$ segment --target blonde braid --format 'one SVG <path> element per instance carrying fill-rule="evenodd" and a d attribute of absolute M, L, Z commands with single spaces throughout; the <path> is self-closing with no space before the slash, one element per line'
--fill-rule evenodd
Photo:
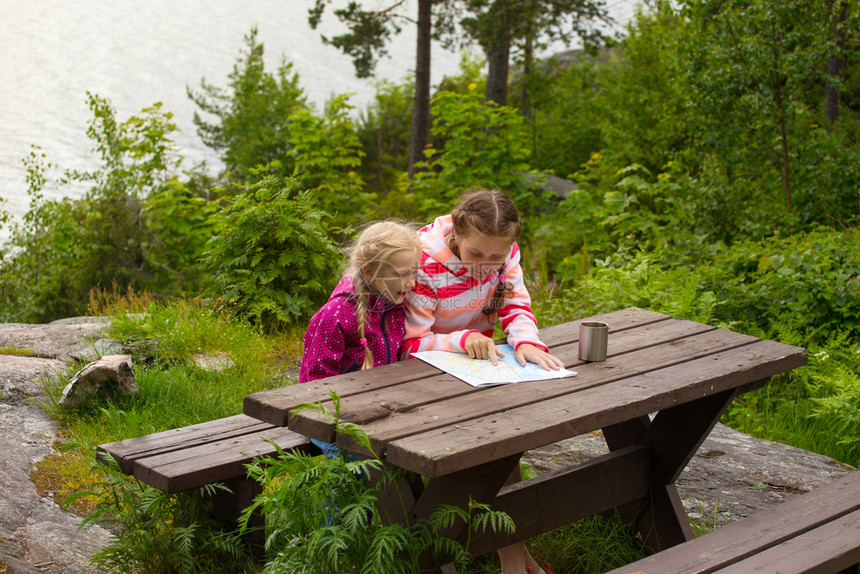
<path fill-rule="evenodd" d="M 415 253 L 417 258 L 421 251 L 421 244 L 414 227 L 390 221 L 375 223 L 367 227 L 359 236 L 353 245 L 350 257 L 350 264 L 354 272 L 354 286 L 357 302 L 358 335 L 360 339 L 365 339 L 365 332 L 368 322 L 367 315 L 369 311 L 371 290 L 364 272 L 368 271 L 372 274 L 395 254 L 404 250 Z M 364 361 L 361 368 L 362 370 L 374 367 L 374 356 L 369 346 L 364 346 Z"/>
<path fill-rule="evenodd" d="M 365 339 L 365 330 L 367 322 L 367 311 L 369 303 L 369 293 L 367 289 L 363 278 L 359 278 L 357 283 L 361 286 L 358 289 L 357 311 L 358 327 L 358 333 L 360 340 Z M 374 357 L 369 345 L 364 345 L 364 359 L 360 370 L 365 370 L 374 367 Z"/>

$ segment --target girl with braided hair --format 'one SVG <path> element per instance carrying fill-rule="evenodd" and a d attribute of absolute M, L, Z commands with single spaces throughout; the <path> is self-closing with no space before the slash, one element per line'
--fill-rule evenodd
<path fill-rule="evenodd" d="M 548 353 L 548 348 L 539 340 L 536 320 L 530 306 L 531 300 L 524 283 L 517 240 L 521 232 L 522 223 L 513 201 L 501 191 L 481 189 L 466 194 L 451 214 L 440 217 L 417 232 L 424 246 L 415 286 L 406 299 L 406 339 L 400 351 L 403 359 L 418 351 L 437 350 L 466 353 L 473 358 L 490 359 L 495 365 L 503 353 L 496 348 L 492 338 L 496 322 L 500 321 L 510 345 L 514 347 L 520 364 L 532 362 L 547 370 L 563 368 L 563 363 Z"/>
<path fill-rule="evenodd" d="M 398 361 L 398 350 L 404 338 L 404 298 L 414 284 L 414 277 L 420 259 L 421 245 L 414 229 L 402 224 L 386 221 L 369 225 L 359 236 L 351 249 L 349 269 L 335 288 L 327 303 L 312 317 L 304 338 L 304 349 L 299 378 L 301 383 Z M 314 441 L 328 457 L 336 452 L 334 445 Z"/>
<path fill-rule="evenodd" d="M 513 201 L 501 191 L 478 189 L 464 195 L 452 213 L 438 218 L 418 232 L 423 248 L 415 285 L 406 298 L 406 339 L 401 348 L 401 359 L 419 351 L 436 350 L 464 353 L 475 359 L 488 359 L 495 365 L 504 354 L 495 346 L 492 337 L 499 320 L 508 342 L 514 349 L 519 363 L 532 362 L 547 370 L 564 368 L 563 362 L 549 353 L 547 346 L 540 341 L 535 317 L 530 307 L 531 300 L 524 283 L 517 240 L 521 234 L 522 223 Z M 521 542 L 498 550 L 503 574 L 547 574 L 535 561 Z M 520 480 L 518 467 L 507 481 L 511 483 Z"/>

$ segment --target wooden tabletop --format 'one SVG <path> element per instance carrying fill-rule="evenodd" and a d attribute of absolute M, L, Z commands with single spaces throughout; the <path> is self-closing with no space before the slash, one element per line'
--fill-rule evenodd
<path fill-rule="evenodd" d="M 429 365 L 416 359 L 246 396 L 244 414 L 288 428 L 310 437 L 331 442 L 358 453 L 364 451 L 347 436 L 334 434 L 334 422 L 313 409 L 297 411 L 301 404 L 318 402 L 333 411 L 329 393 L 334 390 L 342 400 L 341 420 L 356 423 L 368 434 L 373 451 L 389 463 L 434 478 L 480 465 L 561 440 L 725 391 L 760 382 L 806 363 L 806 350 L 637 308 L 632 308 L 541 329 L 541 338 L 569 369 L 579 372 L 575 377 L 479 388 L 473 387 Z M 586 320 L 602 320 L 610 325 L 608 356 L 604 362 L 584 363 L 578 359 L 578 324 Z"/>

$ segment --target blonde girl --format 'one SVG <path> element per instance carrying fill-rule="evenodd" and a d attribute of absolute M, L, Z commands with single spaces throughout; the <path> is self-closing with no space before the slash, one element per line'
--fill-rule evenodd
<path fill-rule="evenodd" d="M 304 338 L 304 349 L 299 378 L 300 383 L 394 362 L 404 338 L 404 298 L 414 285 L 414 275 L 419 262 L 421 245 L 414 230 L 406 225 L 387 221 L 372 224 L 363 231 L 353 245 L 350 256 L 350 268 L 335 288 L 327 303 L 312 317 Z M 327 456 L 333 453 L 330 443 L 318 443 Z"/>

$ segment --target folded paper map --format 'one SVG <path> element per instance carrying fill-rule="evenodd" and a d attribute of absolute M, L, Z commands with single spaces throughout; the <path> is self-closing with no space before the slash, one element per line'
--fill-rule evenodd
<path fill-rule="evenodd" d="M 563 369 L 557 371 L 553 370 L 544 370 L 536 364 L 528 363 L 523 367 L 517 362 L 514 349 L 509 345 L 500 345 L 496 347 L 506 355 L 498 359 L 498 365 L 493 365 L 489 359 L 472 359 L 467 354 L 442 351 L 425 351 L 412 353 L 414 357 L 422 360 L 454 376 L 475 387 L 480 387 L 529 381 L 562 378 L 576 375 L 576 372 Z"/>

